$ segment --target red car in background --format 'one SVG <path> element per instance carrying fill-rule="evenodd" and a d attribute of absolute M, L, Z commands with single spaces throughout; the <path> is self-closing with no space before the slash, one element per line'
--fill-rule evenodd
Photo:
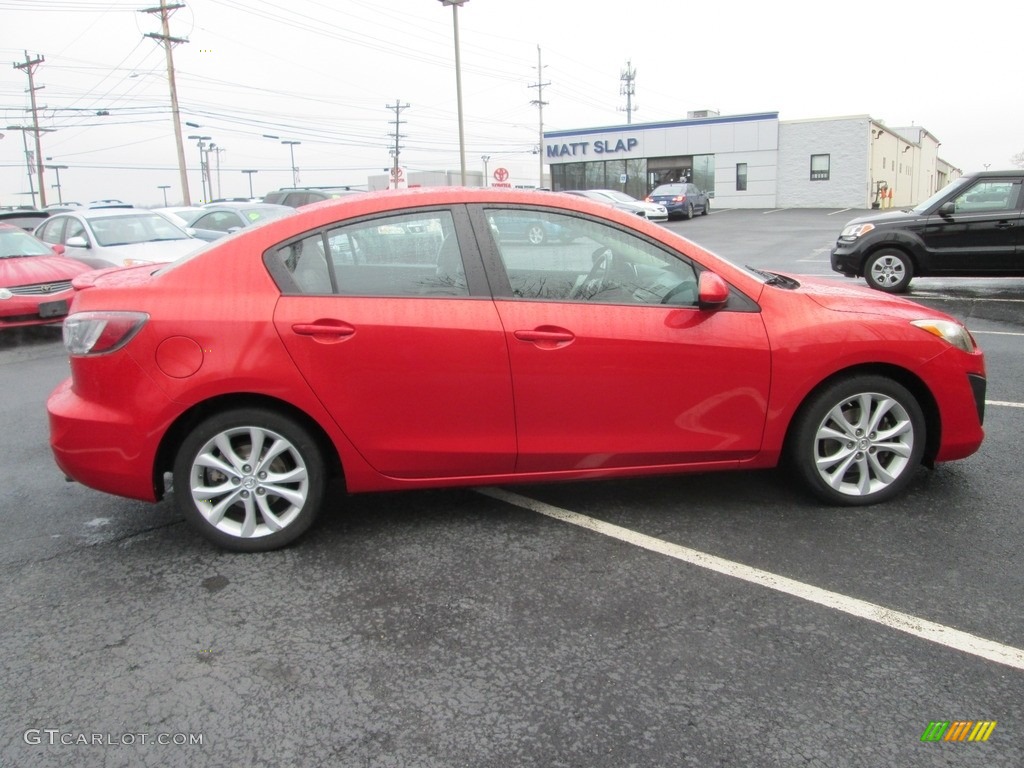
<path fill-rule="evenodd" d="M 92 269 L 85 264 L 63 256 L 63 246 L 50 247 L 16 225 L 0 224 L 0 329 L 61 322 L 68 311 L 70 301 L 75 291 L 71 284 L 73 278 Z"/>
<path fill-rule="evenodd" d="M 309 528 L 337 478 L 352 492 L 600 478 L 775 466 L 785 458 L 807 489 L 831 504 L 861 505 L 888 500 L 906 488 L 920 465 L 967 457 L 981 445 L 985 379 L 984 356 L 962 323 L 931 309 L 875 291 L 738 267 L 657 224 L 584 198 L 533 191 L 435 188 L 367 194 L 306 206 L 293 215 L 236 234 L 166 267 L 143 266 L 84 277 L 63 330 L 73 374 L 48 399 L 52 451 L 67 476 L 107 493 L 153 501 L 170 489 L 181 512 L 207 538 L 229 549 L 256 551 L 285 546 Z M 570 236 L 535 244 L 504 235 L 516 220 L 556 227 Z"/>

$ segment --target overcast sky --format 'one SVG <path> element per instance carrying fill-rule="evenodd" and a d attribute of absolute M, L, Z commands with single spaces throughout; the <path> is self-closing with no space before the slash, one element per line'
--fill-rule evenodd
<path fill-rule="evenodd" d="M 468 0 L 458 12 L 468 170 L 507 168 L 516 184 L 537 184 L 538 170 L 538 81 L 543 82 L 543 125 L 549 131 L 626 124 L 620 76 L 629 61 L 636 70 L 633 123 L 683 119 L 689 110 L 714 109 L 725 115 L 778 111 L 781 121 L 866 114 L 893 126 L 921 125 L 940 140 L 940 157 L 965 171 L 1010 167 L 1012 156 L 1024 150 L 1024 101 L 1019 97 L 1021 11 L 1003 2 L 858 3 L 636 0 L 623 4 L 571 0 Z M 452 9 L 433 0 L 190 0 L 171 17 L 171 35 L 190 41 L 173 49 L 182 120 L 201 125 L 184 133 L 208 136 L 219 146 L 221 196 L 248 195 L 248 168 L 256 194 L 291 183 L 289 147 L 279 141 L 292 139 L 302 184 L 362 184 L 391 164 L 395 113 L 386 105 L 409 104 L 401 113 L 401 164 L 409 170 L 459 169 Z M 138 12 L 160 4 L 119 0 L 0 0 L 0 110 L 0 204 L 30 202 L 22 134 L 4 126 L 29 124 L 27 76 L 12 64 L 43 55 L 35 75 L 43 126 L 43 155 L 58 166 L 65 201 L 118 197 L 141 205 L 161 204 L 165 184 L 171 205 L 181 200 L 163 48 L 144 34 L 160 32 L 158 15 Z M 192 198 L 201 197 L 197 141 L 185 139 Z M 47 172 L 48 203 L 57 200 L 54 172 Z M 544 67 L 538 79 L 538 45 Z"/>

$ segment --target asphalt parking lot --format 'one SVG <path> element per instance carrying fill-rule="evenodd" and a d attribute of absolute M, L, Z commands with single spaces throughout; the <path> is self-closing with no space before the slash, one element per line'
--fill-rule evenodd
<path fill-rule="evenodd" d="M 6 533 L 0 544 L 4 623 L 0 680 L 0 766 L 608 766 L 1024 766 L 1024 637 L 1020 452 L 1018 436 L 1024 425 L 1024 280 L 914 280 L 910 298 L 964 319 L 987 354 L 989 381 L 985 444 L 970 459 L 919 472 L 908 493 L 891 503 L 863 509 L 830 509 L 810 499 L 781 471 L 342 497 L 300 544 L 280 552 L 242 556 L 217 550 L 187 527 L 168 500 L 156 506 L 115 498 L 64 481 L 48 450 L 44 399 L 68 371 L 58 328 L 21 331 L 0 339 L 0 442 L 5 458 L 0 510 Z M 832 279 L 827 251 L 852 211 L 723 211 L 666 226 L 739 263 Z M 922 741 L 931 722 L 996 722 L 986 741 Z"/>

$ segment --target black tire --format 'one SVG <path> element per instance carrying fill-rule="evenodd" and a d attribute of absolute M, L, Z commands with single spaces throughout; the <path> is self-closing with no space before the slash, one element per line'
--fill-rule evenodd
<path fill-rule="evenodd" d="M 683 217 L 687 220 L 691 220 L 694 216 L 694 208 L 692 203 L 687 203 L 687 205 Z"/>
<path fill-rule="evenodd" d="M 788 446 L 788 459 L 793 469 L 815 495 L 827 502 L 847 506 L 867 505 L 884 501 L 900 493 L 911 480 L 916 469 L 920 465 L 926 442 L 926 425 L 921 407 L 909 390 L 893 380 L 878 375 L 857 375 L 836 381 L 810 396 L 794 420 Z"/>
<path fill-rule="evenodd" d="M 317 515 L 325 497 L 326 479 L 324 460 L 319 447 L 307 430 L 289 418 L 268 409 L 253 408 L 228 411 L 208 418 L 193 429 L 180 446 L 173 469 L 175 503 L 181 513 L 207 539 L 229 550 L 251 552 L 274 550 L 289 544 L 309 529 Z M 257 441 L 263 461 L 251 461 L 253 444 Z"/>
<path fill-rule="evenodd" d="M 902 293 L 906 291 L 913 276 L 913 264 L 908 256 L 902 251 L 890 248 L 886 248 L 873 253 L 866 262 L 864 268 L 864 277 L 870 287 L 889 293 Z"/>
<path fill-rule="evenodd" d="M 705 204 L 702 213 L 703 217 L 704 216 L 708 215 L 710 212 L 710 201 L 709 199 L 705 201 Z"/>

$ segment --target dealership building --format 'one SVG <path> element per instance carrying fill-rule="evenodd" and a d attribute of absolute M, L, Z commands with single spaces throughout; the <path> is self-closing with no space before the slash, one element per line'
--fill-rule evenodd
<path fill-rule="evenodd" d="M 545 162 L 549 165 L 552 190 L 615 188 L 640 199 L 659 184 L 687 180 L 712 193 L 718 208 L 777 208 L 782 207 L 839 208 L 908 207 L 922 201 L 960 175 L 960 171 L 938 157 L 939 140 L 921 126 L 893 128 L 867 115 L 787 121 L 780 121 L 777 112 L 724 116 L 712 111 L 691 112 L 685 120 L 603 127 L 544 133 Z"/>

